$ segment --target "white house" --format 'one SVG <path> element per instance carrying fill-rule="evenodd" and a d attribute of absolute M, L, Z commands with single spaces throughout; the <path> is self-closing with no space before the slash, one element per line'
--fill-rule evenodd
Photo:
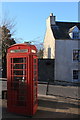
<path fill-rule="evenodd" d="M 55 59 L 55 76 L 54 74 L 55 78 L 53 79 L 57 80 L 73 82 L 80 82 L 80 23 L 78 22 L 62 22 L 56 21 L 56 17 L 51 13 L 49 17 L 47 18 L 46 23 L 46 31 L 44 41 L 44 53 L 43 58 Z"/>

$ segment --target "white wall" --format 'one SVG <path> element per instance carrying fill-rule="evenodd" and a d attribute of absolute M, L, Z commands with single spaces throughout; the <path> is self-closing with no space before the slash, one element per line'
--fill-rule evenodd
<path fill-rule="evenodd" d="M 51 24 L 55 24 L 55 20 L 54 22 L 52 21 L 54 17 L 55 16 L 49 16 L 47 20 L 46 21 L 46 31 L 44 41 L 44 51 L 43 58 L 47 58 L 54 59 L 55 57 L 55 39 L 52 32 L 51 28 Z"/>
<path fill-rule="evenodd" d="M 72 71 L 78 69 L 78 62 L 74 62 L 73 59 L 73 49 L 78 49 L 78 40 L 56 40 L 56 43 L 55 50 L 56 48 L 55 53 L 55 80 L 72 81 L 70 82 L 74 81 L 72 80 L 73 74 L 72 73 L 74 72 Z"/>

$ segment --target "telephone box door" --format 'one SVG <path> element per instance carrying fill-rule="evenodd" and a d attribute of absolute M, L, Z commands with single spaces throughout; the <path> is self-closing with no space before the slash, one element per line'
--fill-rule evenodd
<path fill-rule="evenodd" d="M 28 85 L 27 87 L 28 83 L 28 57 L 24 56 L 20 57 L 22 56 L 18 57 L 20 56 L 16 57 L 10 57 L 8 61 L 10 61 L 10 63 L 8 63 L 8 66 L 11 66 L 8 68 L 12 69 L 9 71 L 12 73 L 9 73 L 10 79 L 11 80 L 8 85 L 10 90 L 9 91 L 10 95 L 11 93 L 10 98 L 8 95 L 8 97 L 10 100 L 7 101 L 10 102 L 11 99 L 11 101 L 11 108 L 10 108 L 13 112 L 16 111 L 14 112 L 18 111 L 16 112 L 20 111 L 18 112 L 21 113 L 19 112 L 24 113 L 28 112 L 26 108 L 26 105 L 28 108 L 28 100 L 27 102 L 28 98 L 27 94 L 28 92 Z M 10 103 L 9 104 L 10 106 Z"/>

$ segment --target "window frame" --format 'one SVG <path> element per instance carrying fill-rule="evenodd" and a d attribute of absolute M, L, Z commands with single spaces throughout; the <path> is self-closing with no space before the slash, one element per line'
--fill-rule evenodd
<path fill-rule="evenodd" d="M 79 39 L 79 32 L 73 32 L 73 39 Z"/>
<path fill-rule="evenodd" d="M 73 82 L 76 81 L 78 81 L 79 77 L 79 71 L 80 70 L 77 69 L 73 70 L 72 76 L 73 80 Z M 74 75 L 74 72 L 78 72 L 77 73 Z M 76 76 L 77 74 L 77 77 L 74 76 Z"/>
<path fill-rule="evenodd" d="M 73 49 L 73 61 L 77 61 L 80 62 L 80 49 Z M 75 56 L 77 52 L 77 57 L 74 56 L 75 53 Z"/>

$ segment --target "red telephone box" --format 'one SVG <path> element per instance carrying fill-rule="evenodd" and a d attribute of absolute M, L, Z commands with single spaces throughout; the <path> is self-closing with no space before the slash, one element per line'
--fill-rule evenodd
<path fill-rule="evenodd" d="M 36 47 L 34 45 L 30 45 L 25 43 L 21 44 L 17 44 L 13 45 L 12 46 L 8 48 L 7 57 L 7 89 L 8 93 L 7 104 L 8 111 L 20 114 L 32 116 L 36 112 L 38 104 L 37 93 L 38 71 L 38 61 L 37 54 L 36 56 L 37 51 Z"/>

